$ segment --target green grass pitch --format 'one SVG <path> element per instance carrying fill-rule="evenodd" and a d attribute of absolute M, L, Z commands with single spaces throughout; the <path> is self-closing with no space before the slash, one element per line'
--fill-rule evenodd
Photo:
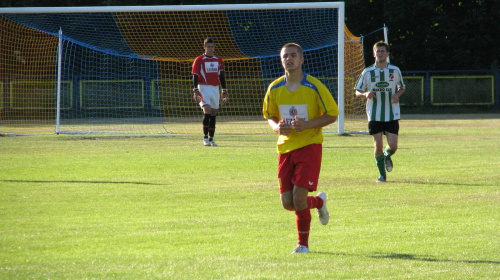
<path fill-rule="evenodd" d="M 333 134 L 325 135 L 323 162 L 319 189 L 329 194 L 330 225 L 322 226 L 313 214 L 310 242 L 311 254 L 289 255 L 296 243 L 295 214 L 281 208 L 276 180 L 277 158 L 275 145 L 276 135 L 216 135 L 219 147 L 203 147 L 200 136 L 178 135 L 159 137 L 140 137 L 55 135 L 0 137 L 0 279 L 500 279 L 500 117 L 484 118 L 402 120 L 398 152 L 393 157 L 394 169 L 388 176 L 388 183 L 377 184 L 371 137 L 367 135 L 340 136 Z"/>

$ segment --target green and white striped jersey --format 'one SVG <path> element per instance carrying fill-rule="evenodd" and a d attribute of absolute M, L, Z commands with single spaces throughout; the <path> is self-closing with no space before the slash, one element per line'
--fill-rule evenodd
<path fill-rule="evenodd" d="M 377 68 L 374 64 L 364 69 L 355 86 L 354 90 L 365 91 L 374 91 L 376 97 L 371 99 L 367 99 L 366 108 L 368 119 L 368 121 L 379 121 L 386 122 L 400 119 L 400 107 L 399 103 L 392 103 L 392 96 L 397 92 L 398 88 L 405 88 L 405 86 L 400 69 L 396 66 L 389 64 L 388 63 L 386 68 Z"/>

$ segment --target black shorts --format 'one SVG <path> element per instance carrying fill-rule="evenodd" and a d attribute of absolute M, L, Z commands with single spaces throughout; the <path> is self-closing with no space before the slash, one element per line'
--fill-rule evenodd
<path fill-rule="evenodd" d="M 385 134 L 387 132 L 398 135 L 399 129 L 399 120 L 395 120 L 395 121 L 386 122 L 374 121 L 369 121 L 368 126 L 370 136 L 371 135 L 372 135 L 382 132 Z"/>

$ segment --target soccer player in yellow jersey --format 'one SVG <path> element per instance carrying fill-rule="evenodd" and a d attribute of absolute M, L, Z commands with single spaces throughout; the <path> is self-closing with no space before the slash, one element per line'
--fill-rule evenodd
<path fill-rule="evenodd" d="M 320 222 L 325 226 L 329 220 L 329 214 L 326 206 L 327 196 L 323 191 L 314 196 L 309 196 L 309 192 L 316 192 L 321 165 L 323 135 L 322 128 L 337 121 L 338 108 L 336 103 L 328 89 L 317 79 L 303 72 L 302 67 L 304 61 L 303 52 L 301 46 L 295 43 L 288 43 L 283 46 L 280 53 L 281 62 L 286 74 L 269 84 L 263 104 L 263 114 L 274 131 L 279 134 L 277 145 L 279 163 L 278 168 L 278 179 L 282 205 L 286 210 L 295 211 L 298 240 L 297 246 L 292 253 L 309 253 L 308 241 L 311 222 L 311 216 L 310 209 L 317 209 Z"/>

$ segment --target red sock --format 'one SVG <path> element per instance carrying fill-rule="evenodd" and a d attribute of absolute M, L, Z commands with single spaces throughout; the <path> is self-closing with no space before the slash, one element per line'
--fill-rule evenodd
<path fill-rule="evenodd" d="M 308 196 L 307 199 L 307 203 L 309 208 L 312 209 L 318 209 L 322 207 L 324 202 L 323 201 L 320 197 L 316 196 Z"/>
<path fill-rule="evenodd" d="M 296 211 L 296 223 L 298 234 L 298 240 L 299 240 L 298 244 L 308 247 L 308 241 L 311 222 L 311 215 L 310 210 L 311 209 L 307 208 L 305 209 L 300 211 Z"/>

